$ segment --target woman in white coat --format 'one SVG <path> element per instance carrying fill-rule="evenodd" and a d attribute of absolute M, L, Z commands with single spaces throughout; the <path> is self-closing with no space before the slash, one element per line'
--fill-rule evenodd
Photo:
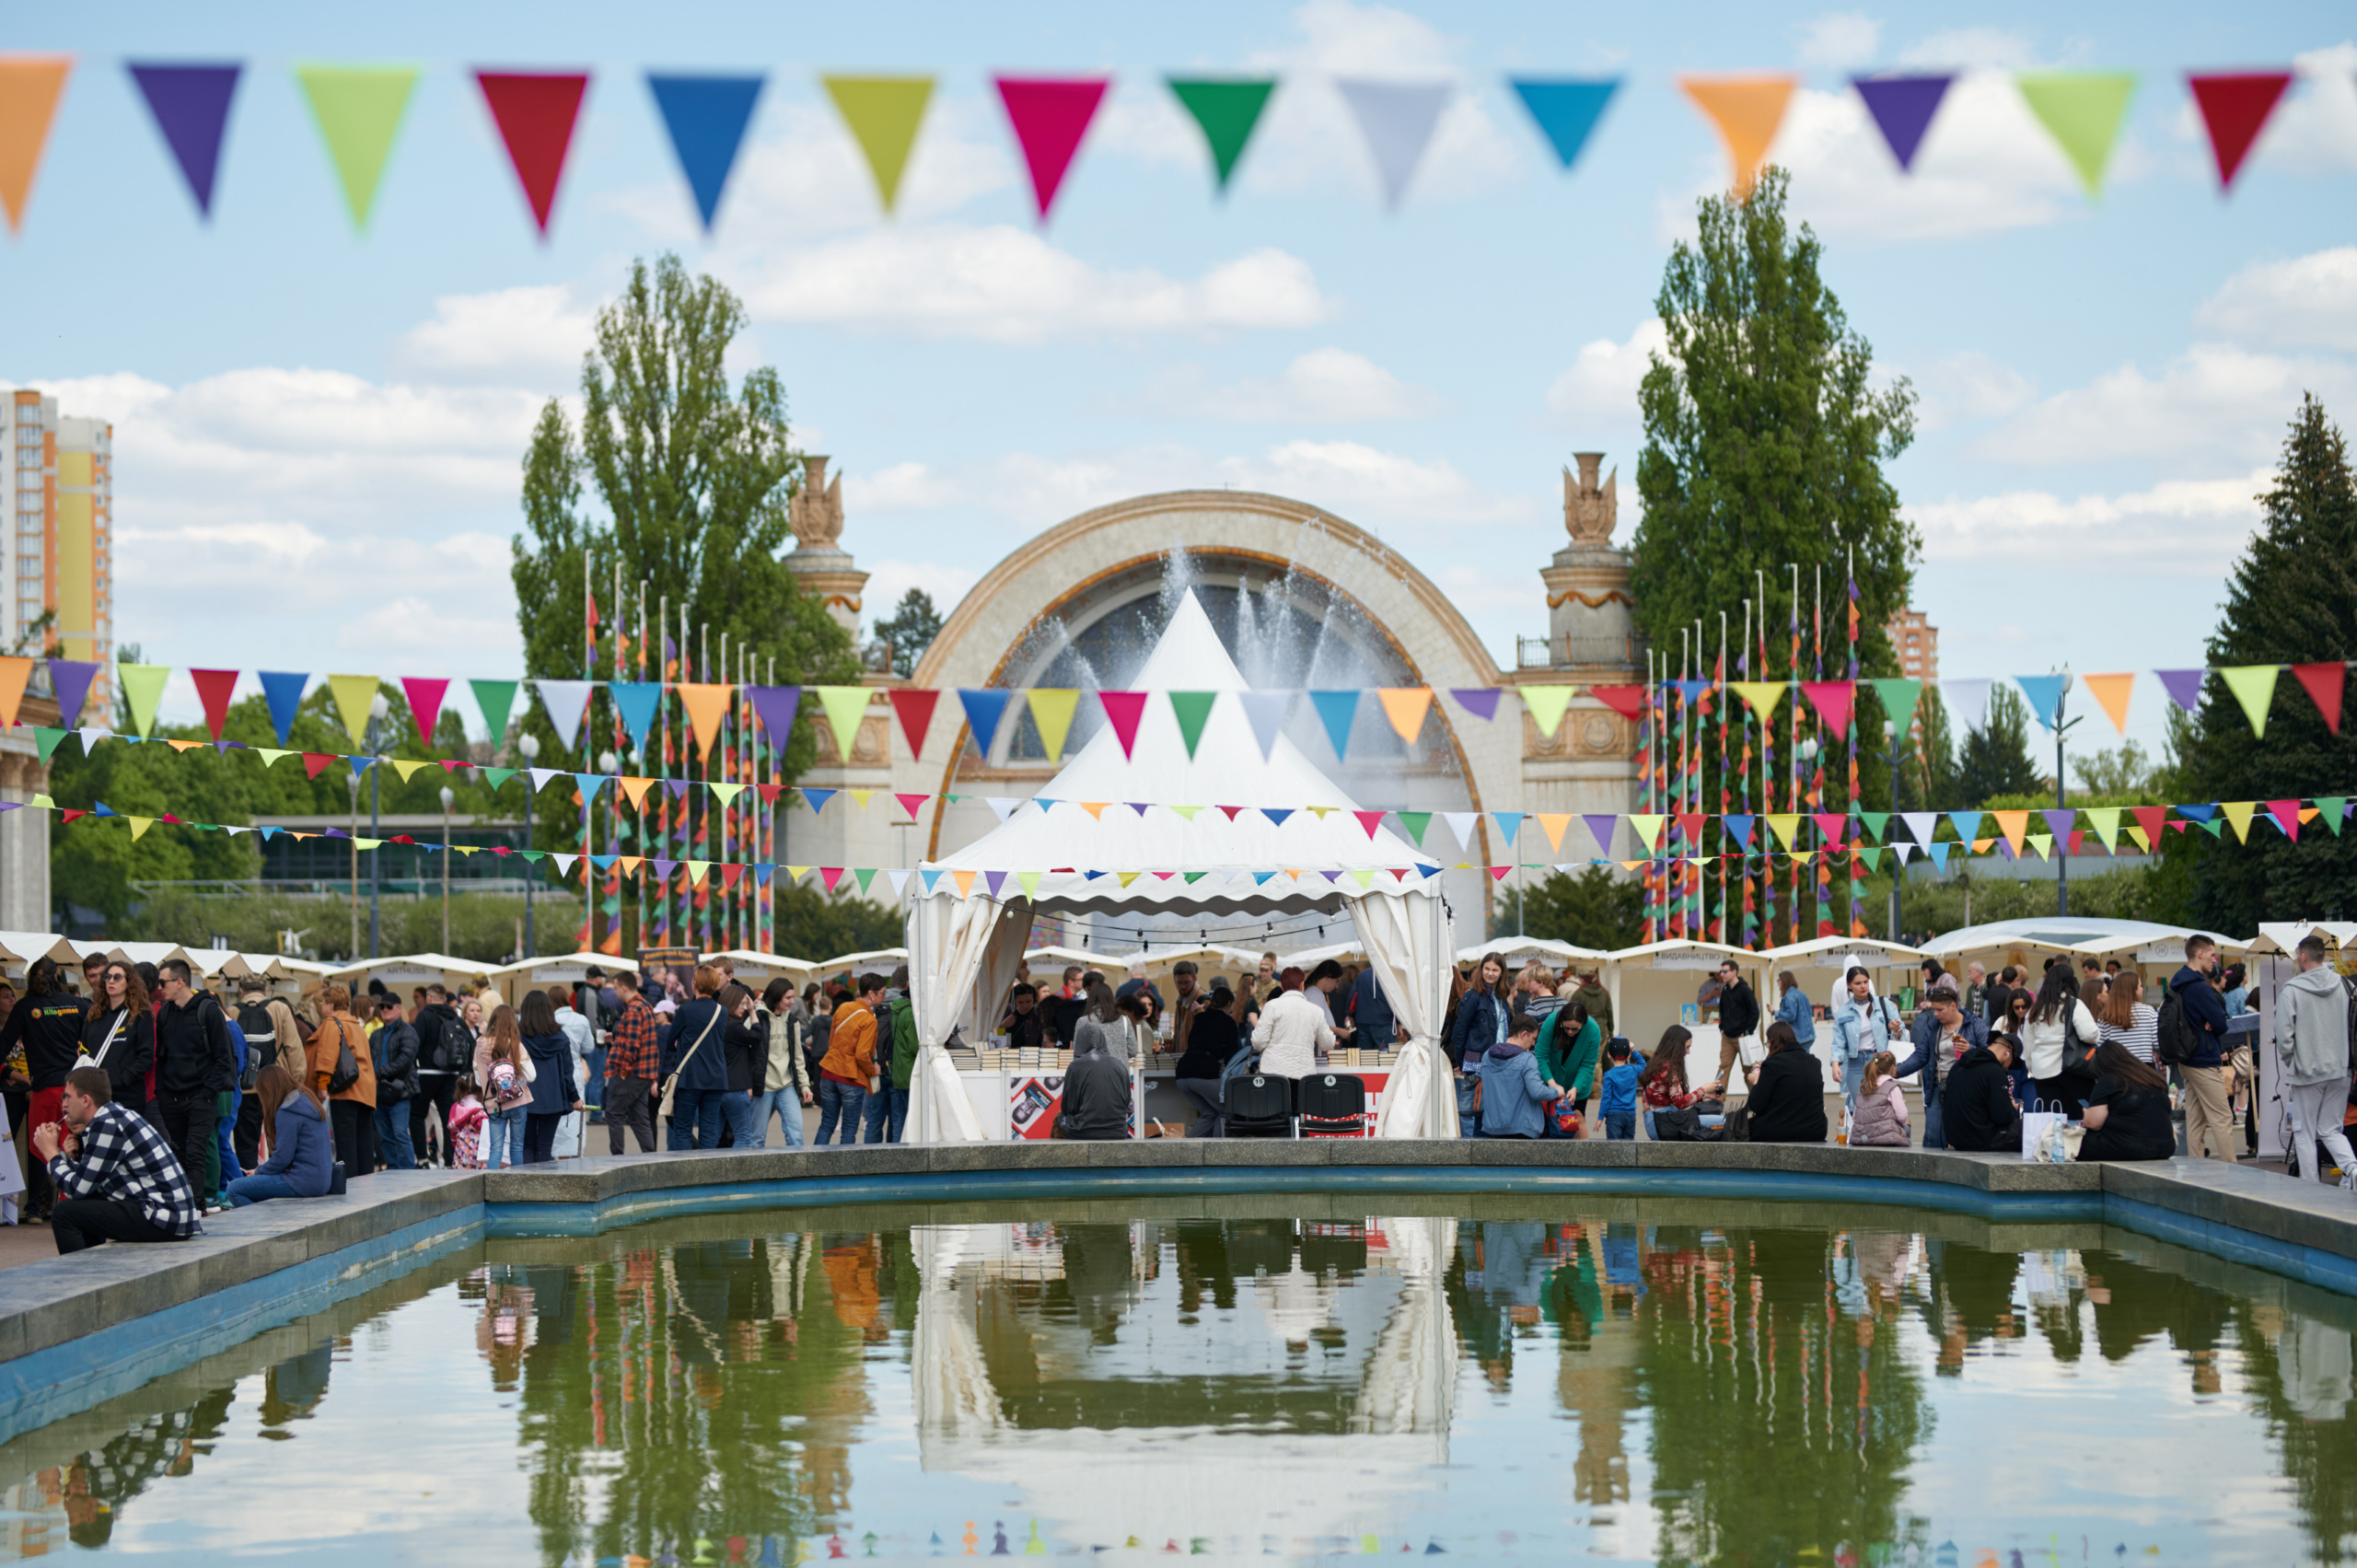
<path fill-rule="evenodd" d="M 1282 992 L 1263 1008 L 1250 1038 L 1261 1053 L 1260 1071 L 1264 1074 L 1297 1079 L 1316 1071 L 1318 1051 L 1332 1047 L 1336 1037 L 1322 1007 L 1304 993 L 1305 972 L 1298 966 L 1286 968 L 1280 978 Z"/>

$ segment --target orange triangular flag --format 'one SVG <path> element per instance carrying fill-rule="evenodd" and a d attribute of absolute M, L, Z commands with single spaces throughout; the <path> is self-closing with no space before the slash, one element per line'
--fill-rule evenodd
<path fill-rule="evenodd" d="M 1111 803 L 1108 802 L 1076 802 L 1095 819 L 1101 819 L 1101 812 Z"/>
<path fill-rule="evenodd" d="M 971 887 L 978 874 L 972 871 L 953 871 L 951 875 L 958 887 L 961 897 L 970 895 Z"/>
<path fill-rule="evenodd" d="M 1547 835 L 1552 853 L 1560 853 L 1563 835 L 1572 818 L 1572 813 L 1537 813 L 1537 819 Z"/>
<path fill-rule="evenodd" d="M 1395 730 L 1405 743 L 1413 745 L 1419 734 L 1431 703 L 1432 692 L 1428 687 L 1401 689 L 1379 689 L 1377 693 L 1387 715 Z"/>
<path fill-rule="evenodd" d="M 1991 813 L 2009 846 L 2018 854 L 2027 826 L 2028 810 L 2008 810 Z"/>
<path fill-rule="evenodd" d="M 617 781 L 628 797 L 633 811 L 642 808 L 644 796 L 655 781 L 648 778 L 622 776 Z"/>
<path fill-rule="evenodd" d="M 642 863 L 642 857 L 630 855 L 619 856 L 619 865 L 623 875 L 635 877 L 638 873 Z"/>
<path fill-rule="evenodd" d="M 68 57 L 21 56 L 0 61 L 0 197 L 12 234 L 20 230 L 31 186 L 72 62 Z"/>
<path fill-rule="evenodd" d="M 1734 167 L 1733 191 L 1747 200 L 1800 79 L 1794 75 L 1777 74 L 1703 77 L 1681 75 L 1678 84 L 1717 129 L 1726 145 Z"/>
<path fill-rule="evenodd" d="M 691 731 L 706 762 L 727 713 L 733 690 L 732 685 L 679 682 L 673 685 L 685 708 Z"/>
<path fill-rule="evenodd" d="M 18 709 L 32 669 L 33 660 L 28 656 L 0 656 L 0 724 L 13 727 L 17 722 Z"/>
<path fill-rule="evenodd" d="M 2114 724 L 2116 732 L 2124 736 L 2127 717 L 2135 677 L 2133 672 L 2115 674 L 2090 674 L 2082 678 L 2084 685 Z"/>

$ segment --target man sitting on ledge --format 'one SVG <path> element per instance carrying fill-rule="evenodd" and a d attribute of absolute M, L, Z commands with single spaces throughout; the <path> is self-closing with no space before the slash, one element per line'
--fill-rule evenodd
<path fill-rule="evenodd" d="M 2019 1051 L 2014 1036 L 1992 1035 L 1987 1044 L 1968 1050 L 1953 1067 L 1942 1094 L 1948 1146 L 1960 1152 L 2018 1152 L 2021 1147 L 2021 1113 L 2013 1098 L 2007 1074 Z"/>
<path fill-rule="evenodd" d="M 63 1124 L 46 1122 L 33 1130 L 33 1144 L 59 1194 L 51 1220 L 58 1253 L 73 1253 L 106 1241 L 151 1242 L 185 1239 L 202 1232 L 195 1197 L 182 1167 L 168 1143 L 146 1121 L 112 1104 L 110 1081 L 103 1068 L 76 1068 L 68 1074 L 62 1096 Z"/>

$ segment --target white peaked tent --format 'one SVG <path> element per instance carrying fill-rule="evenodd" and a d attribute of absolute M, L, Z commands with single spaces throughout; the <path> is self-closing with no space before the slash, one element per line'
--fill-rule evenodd
<path fill-rule="evenodd" d="M 913 1075 L 907 1137 L 912 1142 L 979 1141 L 981 1132 L 942 1044 L 961 1023 L 970 1039 L 988 1030 L 1028 944 L 1035 910 L 1259 919 L 1347 907 L 1384 993 L 1412 1039 L 1400 1049 L 1376 1129 L 1378 1137 L 1456 1137 L 1455 1093 L 1436 1036 L 1446 1003 L 1451 939 L 1432 860 L 1386 827 L 1368 833 L 1343 792 L 1281 734 L 1264 757 L 1237 693 L 1248 689 L 1193 594 L 1188 594 L 1132 688 L 1151 693 L 1128 755 L 1109 724 L 1039 793 L 982 839 L 921 870 L 907 928 L 922 1056 Z M 1190 757 L 1167 693 L 1219 692 Z M 1258 808 L 1293 812 L 1279 824 Z"/>

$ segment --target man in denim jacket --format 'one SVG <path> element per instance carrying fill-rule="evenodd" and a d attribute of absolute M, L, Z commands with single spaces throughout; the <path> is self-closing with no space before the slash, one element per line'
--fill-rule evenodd
<path fill-rule="evenodd" d="M 1898 1067 L 1895 1076 L 1903 1077 L 1921 1071 L 1925 1119 L 1924 1148 L 1947 1148 L 1938 1095 L 1947 1072 L 1967 1051 L 1986 1045 L 1990 1037 L 1986 1020 L 1962 1010 L 1960 994 L 1952 977 L 1941 975 L 1930 988 L 1927 1005 L 1917 1013 L 1912 1030 L 1913 1053 Z M 1944 1048 L 1944 1041 L 1955 1040 L 1953 1048 Z"/>

